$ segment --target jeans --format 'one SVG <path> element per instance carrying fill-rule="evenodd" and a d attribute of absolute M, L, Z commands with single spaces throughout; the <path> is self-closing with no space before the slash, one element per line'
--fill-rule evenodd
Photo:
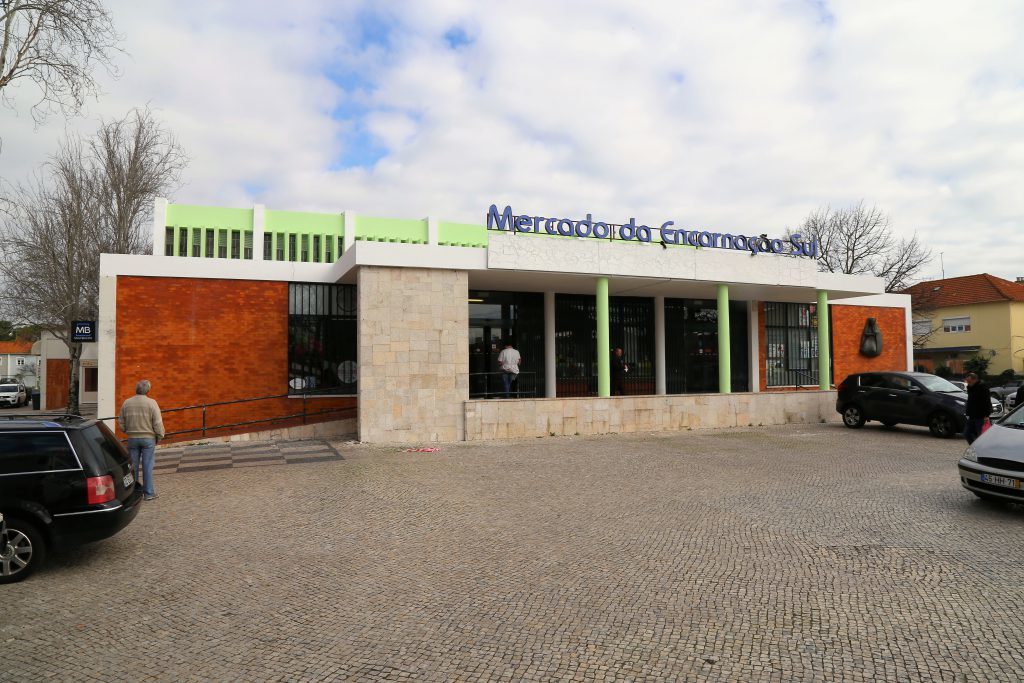
<path fill-rule="evenodd" d="M 505 372 L 502 377 L 503 381 L 505 396 L 507 398 L 509 398 L 513 385 L 517 378 L 517 374 L 513 373 Z"/>
<path fill-rule="evenodd" d="M 967 418 L 963 434 L 968 443 L 971 444 L 981 435 L 983 426 L 986 418 Z"/>
<path fill-rule="evenodd" d="M 152 481 L 156 442 L 154 438 L 128 438 L 128 448 L 137 481 L 142 480 L 144 495 L 149 496 L 155 495 L 155 489 Z"/>

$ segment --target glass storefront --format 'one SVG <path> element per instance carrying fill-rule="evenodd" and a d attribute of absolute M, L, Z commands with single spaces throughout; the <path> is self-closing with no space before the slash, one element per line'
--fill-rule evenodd
<path fill-rule="evenodd" d="M 595 296 L 558 294 L 556 298 L 556 347 L 557 393 L 558 397 L 597 396 L 596 300 Z M 624 394 L 653 394 L 655 390 L 654 379 L 654 300 L 650 298 L 632 297 L 609 297 L 609 331 L 611 348 L 623 348 L 623 357 L 628 367 L 623 380 Z"/>
<path fill-rule="evenodd" d="M 288 393 L 301 394 L 305 393 L 353 395 L 357 392 L 357 299 L 355 285 L 339 285 L 291 283 L 289 287 L 288 345 L 288 358 L 289 370 Z"/>
<path fill-rule="evenodd" d="M 510 397 L 536 397 L 544 395 L 544 333 L 543 294 L 469 290 L 469 398 L 505 397 L 502 374 L 497 359 L 506 341 L 511 341 L 522 357 L 520 372 L 510 391 Z"/>
<path fill-rule="evenodd" d="M 666 393 L 671 394 L 698 393 L 715 393 L 719 392 L 718 377 L 718 313 L 716 300 L 678 299 L 665 299 L 666 368 Z M 749 390 L 749 379 L 747 303 L 740 301 L 729 301 L 731 391 L 744 392 Z"/>

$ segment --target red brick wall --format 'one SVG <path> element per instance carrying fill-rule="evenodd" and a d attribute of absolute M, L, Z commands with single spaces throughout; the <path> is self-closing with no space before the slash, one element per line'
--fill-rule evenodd
<path fill-rule="evenodd" d="M 891 308 L 852 306 L 832 304 L 833 374 L 836 384 L 852 373 L 891 370 L 907 371 L 907 343 L 905 310 L 901 308 Z M 869 316 L 876 319 L 882 334 L 883 346 L 882 354 L 873 358 L 862 356 L 859 351 L 864 326 Z"/>
<path fill-rule="evenodd" d="M 138 379 L 149 379 L 153 385 L 150 396 L 158 401 L 163 410 L 194 405 L 283 394 L 287 393 L 288 317 L 288 283 L 277 282 L 172 278 L 118 277 L 117 302 L 115 393 L 117 405 L 133 394 Z M 280 398 L 233 405 L 209 407 L 206 412 L 206 426 L 282 417 L 302 412 L 303 400 Z M 307 420 L 312 422 L 355 417 L 356 398 L 308 399 L 307 411 L 333 411 Z M 167 432 L 199 428 L 202 424 L 202 410 L 194 409 L 163 414 Z M 300 417 L 207 432 L 208 436 L 269 429 L 303 423 Z M 201 438 L 199 431 L 177 437 L 181 439 Z"/>
<path fill-rule="evenodd" d="M 46 396 L 45 405 L 40 407 L 44 410 L 54 410 L 67 407 L 68 403 L 70 376 L 70 359 L 47 359 L 45 392 Z"/>
<path fill-rule="evenodd" d="M 836 384 L 850 374 L 861 372 L 888 370 L 906 370 L 906 353 L 907 347 L 905 315 L 904 309 L 830 304 L 831 320 L 833 378 Z M 874 358 L 868 358 L 860 355 L 860 344 L 864 326 L 868 317 L 875 317 L 882 332 L 883 342 L 883 354 Z M 761 302 L 758 309 L 760 385 L 763 391 L 788 390 L 793 388 L 767 388 L 767 347 L 765 323 L 765 304 Z"/>

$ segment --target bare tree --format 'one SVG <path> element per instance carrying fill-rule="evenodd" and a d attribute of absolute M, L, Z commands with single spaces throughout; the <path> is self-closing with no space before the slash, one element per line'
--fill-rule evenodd
<path fill-rule="evenodd" d="M 821 208 L 811 213 L 803 222 L 801 232 L 805 239 L 816 239 L 819 245 L 819 271 L 852 274 L 871 274 L 885 279 L 885 292 L 900 291 L 912 284 L 918 274 L 933 258 L 931 250 L 921 242 L 916 233 L 910 238 L 898 239 L 892 234 L 890 217 L 876 206 L 866 207 L 863 202 L 844 209 Z"/>
<path fill-rule="evenodd" d="M 116 73 L 111 61 L 120 41 L 108 11 L 100 0 L 0 0 L 0 96 L 8 103 L 12 103 L 6 92 L 7 86 L 23 80 L 34 84 L 39 92 L 39 98 L 30 111 L 38 123 L 55 110 L 77 114 L 87 98 L 99 90 L 93 73 L 97 67 L 103 67 L 110 73 Z"/>
<path fill-rule="evenodd" d="M 146 219 L 155 197 L 168 194 L 177 184 L 187 160 L 175 138 L 156 121 L 148 110 L 135 110 L 123 119 L 104 122 L 94 138 L 86 140 L 71 135 L 44 168 L 43 172 L 27 185 L 17 186 L 0 224 L 0 285 L 3 289 L 0 306 L 16 320 L 38 324 L 51 330 L 69 349 L 71 379 L 68 391 L 68 412 L 78 413 L 79 370 L 82 345 L 71 341 L 72 321 L 95 319 L 98 311 L 99 263 L 101 253 L 143 253 L 147 248 Z"/>

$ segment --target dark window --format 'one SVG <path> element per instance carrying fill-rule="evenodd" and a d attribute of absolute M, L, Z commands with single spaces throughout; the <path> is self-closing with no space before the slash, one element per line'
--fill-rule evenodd
<path fill-rule="evenodd" d="M 101 471 L 117 470 L 128 460 L 128 456 L 123 446 L 109 430 L 101 422 L 81 431 L 75 443 L 80 455 L 84 458 L 91 456 L 92 462 L 100 467 Z"/>
<path fill-rule="evenodd" d="M 566 397 L 596 395 L 598 373 L 596 331 L 596 298 L 592 296 L 558 294 L 556 298 L 556 349 L 557 395 Z M 609 312 L 610 356 L 614 348 L 621 347 L 629 372 L 624 375 L 623 388 L 626 394 L 654 394 L 654 300 L 650 298 L 624 297 L 609 297 Z"/>
<path fill-rule="evenodd" d="M 188 255 L 188 228 L 179 228 L 178 256 L 185 257 Z"/>
<path fill-rule="evenodd" d="M 904 377 L 893 375 L 888 375 L 886 379 L 886 383 L 889 388 L 892 389 L 904 391 L 909 391 L 917 385 L 909 379 Z"/>
<path fill-rule="evenodd" d="M 313 250 L 313 262 L 321 262 L 321 237 L 318 235 L 314 235 L 312 238 Z"/>
<path fill-rule="evenodd" d="M 174 256 L 174 238 L 175 232 L 173 227 L 167 227 L 165 230 L 165 250 L 164 254 L 167 256 Z"/>
<path fill-rule="evenodd" d="M 344 237 L 337 237 L 337 253 L 339 258 L 344 252 Z"/>
<path fill-rule="evenodd" d="M 296 234 L 288 234 L 288 261 L 296 261 L 297 257 Z"/>
<path fill-rule="evenodd" d="M 236 230 L 231 232 L 231 259 L 239 259 L 241 252 L 241 232 Z"/>
<path fill-rule="evenodd" d="M 228 254 L 228 230 L 220 230 L 218 234 L 218 258 L 227 258 Z"/>
<path fill-rule="evenodd" d="M 81 469 L 63 432 L 28 432 L 26 433 L 0 433 L 0 475 L 60 470 Z"/>
<path fill-rule="evenodd" d="M 309 262 L 309 235 L 301 235 L 301 262 Z"/>
<path fill-rule="evenodd" d="M 714 393 L 719 391 L 718 371 L 719 367 L 718 313 L 717 300 L 679 299 L 665 299 L 666 352 L 666 391 L 670 394 L 693 393 Z M 747 354 L 748 346 L 747 303 L 740 301 L 729 301 L 730 328 L 731 391 L 749 391 L 749 380 Z"/>
<path fill-rule="evenodd" d="M 205 248 L 206 246 L 205 257 L 211 258 L 215 256 L 215 243 L 214 230 L 207 228 L 205 238 Z"/>
<path fill-rule="evenodd" d="M 493 396 L 504 396 L 503 374 L 496 361 L 506 341 L 511 340 L 515 349 L 519 351 L 522 360 L 519 374 L 510 390 L 510 396 L 531 397 L 544 396 L 544 333 L 543 294 L 470 290 L 469 295 L 469 364 L 470 398 L 482 398 Z"/>
<path fill-rule="evenodd" d="M 818 323 L 817 306 L 813 304 L 802 304 L 765 302 L 765 317 L 767 356 L 767 386 L 812 386 L 819 384 L 818 369 Z"/>
<path fill-rule="evenodd" d="M 333 263 L 332 245 L 333 241 L 330 236 L 329 236 L 324 239 L 325 245 L 325 262 L 329 263 Z"/>
<path fill-rule="evenodd" d="M 253 232 L 245 232 L 243 236 L 243 258 L 247 260 L 253 260 Z"/>
<path fill-rule="evenodd" d="M 276 249 L 276 261 L 285 261 L 285 236 L 282 232 L 277 234 Z"/>
<path fill-rule="evenodd" d="M 98 389 L 98 368 L 94 367 L 83 368 L 83 392 L 96 392 Z"/>
<path fill-rule="evenodd" d="M 357 310 L 356 289 L 355 285 L 338 285 L 291 283 L 289 289 L 289 393 L 310 393 L 355 394 L 357 386 Z"/>
<path fill-rule="evenodd" d="M 202 230 L 198 228 L 193 230 L 192 237 L 192 257 L 201 257 L 202 235 Z"/>
<path fill-rule="evenodd" d="M 272 246 L 273 235 L 269 233 L 265 233 L 264 235 L 263 256 L 264 260 L 272 260 L 273 254 L 273 244 Z"/>
<path fill-rule="evenodd" d="M 884 379 L 882 375 L 872 374 L 868 374 L 864 375 L 861 375 L 859 385 L 862 387 L 874 388 L 883 386 L 884 382 Z"/>

